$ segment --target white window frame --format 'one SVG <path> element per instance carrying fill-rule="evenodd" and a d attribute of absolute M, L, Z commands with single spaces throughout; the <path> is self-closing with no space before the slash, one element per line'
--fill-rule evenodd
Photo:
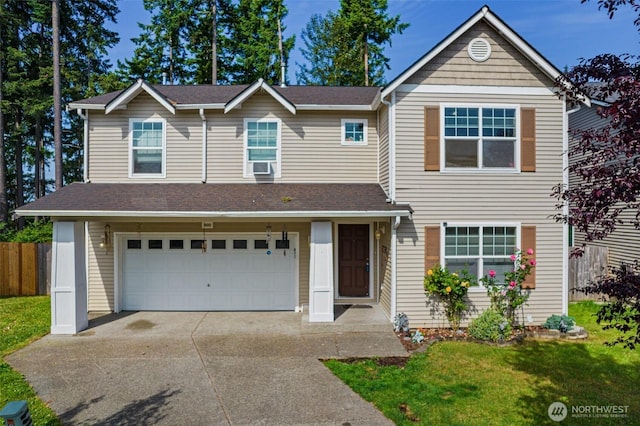
<path fill-rule="evenodd" d="M 129 118 L 129 134 L 128 138 L 129 140 L 128 153 L 129 158 L 128 173 L 129 178 L 166 178 L 166 140 L 167 124 L 165 119 L 161 118 Z M 154 147 L 153 149 L 162 149 L 162 156 L 161 173 L 134 173 L 134 158 L 133 151 L 134 153 L 133 140 L 133 124 L 136 123 L 162 123 L 162 147 L 160 148 Z"/>
<path fill-rule="evenodd" d="M 521 247 L 521 222 L 445 222 L 441 224 L 440 253 L 440 263 L 442 267 L 445 267 L 447 258 L 445 254 L 446 236 L 446 228 L 465 227 L 479 227 L 480 230 L 479 235 L 480 242 L 482 242 L 482 227 L 514 227 L 516 235 L 516 249 Z M 467 271 L 478 279 L 478 286 L 469 287 L 470 292 L 480 291 L 484 292 L 485 288 L 479 280 L 482 276 L 478 276 L 478 271 Z M 482 245 L 479 248 L 479 257 L 478 270 L 482 271 L 484 267 L 484 256 L 482 253 Z M 496 277 L 501 279 L 504 277 Z"/>
<path fill-rule="evenodd" d="M 243 177 L 248 178 L 273 177 L 277 178 L 281 177 L 281 168 L 282 122 L 280 118 L 245 118 L 243 122 L 243 162 L 244 164 Z M 252 164 L 256 161 L 250 161 L 248 154 L 249 149 L 248 144 L 248 123 L 252 122 L 262 123 L 269 122 L 273 122 L 277 123 L 277 141 L 275 151 L 276 149 L 276 160 L 270 161 L 272 167 L 273 173 L 272 175 L 254 175 Z"/>
<path fill-rule="evenodd" d="M 459 104 L 441 104 L 440 109 L 440 162 L 441 166 L 440 170 L 444 172 L 467 173 L 521 173 L 520 163 L 521 141 L 520 128 L 521 126 L 520 105 L 514 104 L 484 103 L 472 104 Z M 484 138 L 482 134 L 482 108 L 490 108 L 511 109 L 515 110 L 514 164 L 514 168 L 483 167 L 483 156 L 482 142 Z M 477 137 L 447 137 L 445 134 L 445 108 L 477 108 L 479 111 L 479 125 Z M 446 139 L 469 140 L 473 140 L 477 141 L 477 151 L 478 167 L 447 167 L 446 162 Z M 489 137 L 486 139 L 494 139 L 494 137 Z"/>
<path fill-rule="evenodd" d="M 354 146 L 364 146 L 368 145 L 368 119 L 341 119 L 341 145 Z M 352 141 L 346 140 L 346 124 L 363 124 L 363 141 Z"/>

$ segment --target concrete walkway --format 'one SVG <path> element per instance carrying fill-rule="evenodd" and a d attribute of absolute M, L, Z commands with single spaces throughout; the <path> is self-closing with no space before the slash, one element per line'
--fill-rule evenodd
<path fill-rule="evenodd" d="M 175 424 L 208 425 L 383 425 L 392 423 L 335 377 L 319 360 L 325 358 L 388 356 L 408 356 L 393 333 L 390 322 L 371 321 L 368 327 L 363 318 L 377 315 L 376 310 L 359 312 L 349 308 L 352 321 L 345 317 L 334 324 L 307 324 L 300 313 L 197 313 L 147 312 L 111 315 L 92 320 L 89 329 L 77 336 L 48 336 L 5 358 L 13 367 L 25 375 L 38 394 L 60 417 L 63 423 L 71 425 Z"/>

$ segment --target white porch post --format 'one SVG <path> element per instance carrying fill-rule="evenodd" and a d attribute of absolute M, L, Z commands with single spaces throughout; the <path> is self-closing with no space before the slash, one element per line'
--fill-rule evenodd
<path fill-rule="evenodd" d="M 84 226 L 83 222 L 54 222 L 53 231 L 51 286 L 51 334 L 76 334 L 88 327 L 87 304 L 87 290 L 85 268 L 85 249 Z"/>
<path fill-rule="evenodd" d="M 309 306 L 309 322 L 334 322 L 334 285 L 332 227 L 331 222 L 312 222 L 311 227 L 310 247 Z"/>

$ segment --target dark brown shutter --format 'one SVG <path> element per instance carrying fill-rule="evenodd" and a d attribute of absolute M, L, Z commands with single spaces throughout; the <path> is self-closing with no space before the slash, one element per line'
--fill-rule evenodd
<path fill-rule="evenodd" d="M 535 109 L 527 108 L 521 108 L 521 172 L 536 172 L 536 116 Z"/>
<path fill-rule="evenodd" d="M 536 226 L 521 226 L 521 249 L 525 254 L 528 249 L 532 249 L 534 253 L 531 257 L 533 259 L 537 258 L 536 243 Z M 522 288 L 529 289 L 534 289 L 536 286 L 536 268 L 533 268 L 532 272 L 522 284 Z"/>
<path fill-rule="evenodd" d="M 440 132 L 439 127 L 440 123 L 439 114 L 440 109 L 438 106 L 432 107 L 425 107 L 424 126 L 424 171 L 440 171 L 440 154 L 439 150 L 440 146 Z"/>
<path fill-rule="evenodd" d="M 427 271 L 435 265 L 440 263 L 440 226 L 427 226 L 424 228 L 425 236 L 425 257 L 424 259 L 425 265 L 424 271 L 426 276 Z"/>

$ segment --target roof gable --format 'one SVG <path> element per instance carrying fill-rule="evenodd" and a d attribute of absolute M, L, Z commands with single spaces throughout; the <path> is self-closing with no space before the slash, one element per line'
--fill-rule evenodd
<path fill-rule="evenodd" d="M 552 81 L 556 81 L 562 76 L 561 72 L 495 14 L 487 6 L 483 6 L 481 9 L 418 60 L 387 85 L 382 91 L 382 98 L 387 96 L 407 82 L 418 72 L 424 68 L 459 39 L 481 23 L 485 23 L 497 33 L 529 62 L 535 68 Z M 564 81 L 564 86 L 570 89 L 570 83 Z M 588 104 L 588 98 L 582 99 Z"/>
<path fill-rule="evenodd" d="M 276 91 L 267 83 L 261 78 L 257 82 L 251 85 L 238 95 L 232 99 L 225 105 L 224 112 L 225 114 L 240 106 L 254 94 L 259 91 L 264 91 L 270 95 L 288 111 L 295 115 L 296 113 L 296 106 L 287 100 L 286 98 Z"/>
<path fill-rule="evenodd" d="M 172 103 L 165 96 L 141 79 L 138 79 L 134 84 L 130 86 L 105 105 L 105 114 L 108 114 L 114 110 L 125 107 L 132 100 L 138 96 L 141 92 L 146 92 L 166 109 L 174 115 L 176 110 Z"/>

